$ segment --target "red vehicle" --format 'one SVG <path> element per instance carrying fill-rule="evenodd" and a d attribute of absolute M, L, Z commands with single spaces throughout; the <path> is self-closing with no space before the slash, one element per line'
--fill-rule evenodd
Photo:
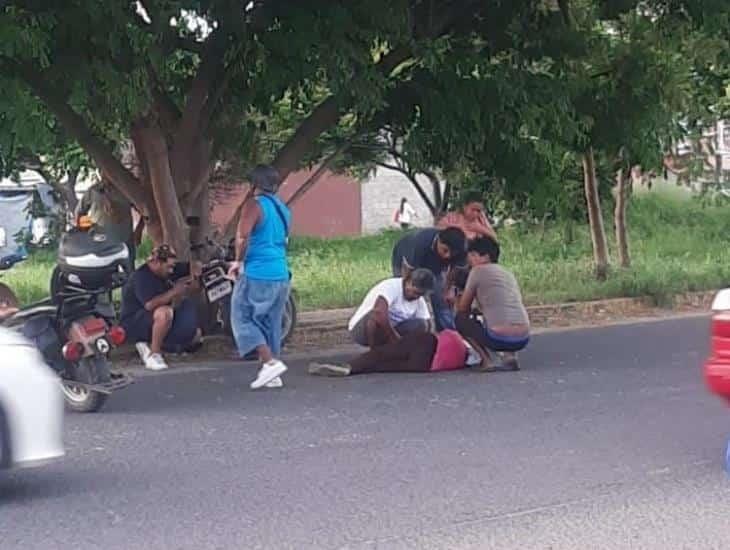
<path fill-rule="evenodd" d="M 712 305 L 713 314 L 711 324 L 711 353 L 704 367 L 704 372 L 706 383 L 710 391 L 726 400 L 730 405 L 730 289 L 724 289 L 717 294 Z"/>

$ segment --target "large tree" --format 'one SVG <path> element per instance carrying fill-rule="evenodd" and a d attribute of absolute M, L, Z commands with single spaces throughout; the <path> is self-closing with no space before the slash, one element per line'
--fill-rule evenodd
<path fill-rule="evenodd" d="M 387 1 L 350 2 L 278 0 L 241 1 L 149 0 L 106 4 L 81 0 L 66 3 L 31 1 L 6 1 L 0 9 L 0 65 L 4 103 L 19 111 L 13 132 L 20 131 L 32 111 L 37 119 L 55 119 L 75 139 L 107 178 L 145 214 L 154 241 L 166 240 L 185 251 L 187 240 L 207 231 L 208 181 L 217 161 L 238 155 L 252 162 L 262 158 L 271 161 L 284 177 L 308 160 L 317 160 L 331 131 L 348 116 L 365 117 L 381 108 L 384 92 L 400 80 L 398 69 L 419 59 L 423 44 L 478 24 L 485 3 L 464 0 L 447 2 Z M 292 127 L 278 128 L 268 123 L 285 107 L 292 116 Z M 201 223 L 188 227 L 193 218 Z"/>

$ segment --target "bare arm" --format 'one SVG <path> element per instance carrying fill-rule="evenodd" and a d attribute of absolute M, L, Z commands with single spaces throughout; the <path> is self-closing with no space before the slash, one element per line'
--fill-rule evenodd
<path fill-rule="evenodd" d="M 497 236 L 495 231 L 487 219 L 486 216 L 482 215 L 478 222 L 467 224 L 467 229 L 475 233 L 480 236 L 487 237 L 497 240 Z"/>
<path fill-rule="evenodd" d="M 456 312 L 459 313 L 469 314 L 471 311 L 472 305 L 474 301 L 476 293 L 475 289 L 469 285 L 467 285 L 463 293 L 462 293 L 456 306 Z"/>
<path fill-rule="evenodd" d="M 153 311 L 162 306 L 170 305 L 178 298 L 186 294 L 188 286 L 193 283 L 190 277 L 179 280 L 171 289 L 164 293 L 154 297 L 145 303 L 144 307 L 148 311 Z"/>
<path fill-rule="evenodd" d="M 379 296 L 376 301 L 373 311 L 373 318 L 377 326 L 383 330 L 387 336 L 389 341 L 393 342 L 400 339 L 399 335 L 391 325 L 389 315 L 389 304 L 383 296 Z M 375 342 L 368 342 L 369 346 L 372 348 Z"/>
<path fill-rule="evenodd" d="M 236 255 L 235 260 L 236 264 L 240 264 L 242 260 L 245 256 L 250 236 L 253 230 L 259 222 L 261 217 L 261 211 L 258 203 L 252 200 L 247 202 L 242 211 L 236 233 Z"/>

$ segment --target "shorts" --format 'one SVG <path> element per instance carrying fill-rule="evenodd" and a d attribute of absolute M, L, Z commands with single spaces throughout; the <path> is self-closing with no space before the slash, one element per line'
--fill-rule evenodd
<path fill-rule="evenodd" d="M 174 353 L 182 352 L 193 343 L 198 327 L 197 310 L 194 302 L 186 298 L 174 311 L 172 326 L 163 343 L 163 351 Z M 128 341 L 133 343 L 142 342 L 150 342 L 152 334 L 153 318 L 153 313 L 143 309 L 121 321 L 121 325 L 125 330 Z"/>

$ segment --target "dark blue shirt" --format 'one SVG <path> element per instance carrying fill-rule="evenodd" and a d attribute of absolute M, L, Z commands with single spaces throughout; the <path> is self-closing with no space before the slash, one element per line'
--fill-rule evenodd
<path fill-rule="evenodd" d="M 413 268 L 424 268 L 429 270 L 437 276 L 447 269 L 450 263 L 442 259 L 438 254 L 436 250 L 436 240 L 438 236 L 439 230 L 435 228 L 426 228 L 405 235 L 397 242 L 393 250 L 392 259 L 392 266 L 395 275 L 399 275 L 403 259 Z"/>
<path fill-rule="evenodd" d="M 187 263 L 176 263 L 172 276 L 168 278 L 162 278 L 153 273 L 146 262 L 132 274 L 123 289 L 121 307 L 120 319 L 125 320 L 133 317 L 141 310 L 145 310 L 145 304 L 154 298 L 170 290 L 176 281 L 189 275 L 191 266 Z"/>

